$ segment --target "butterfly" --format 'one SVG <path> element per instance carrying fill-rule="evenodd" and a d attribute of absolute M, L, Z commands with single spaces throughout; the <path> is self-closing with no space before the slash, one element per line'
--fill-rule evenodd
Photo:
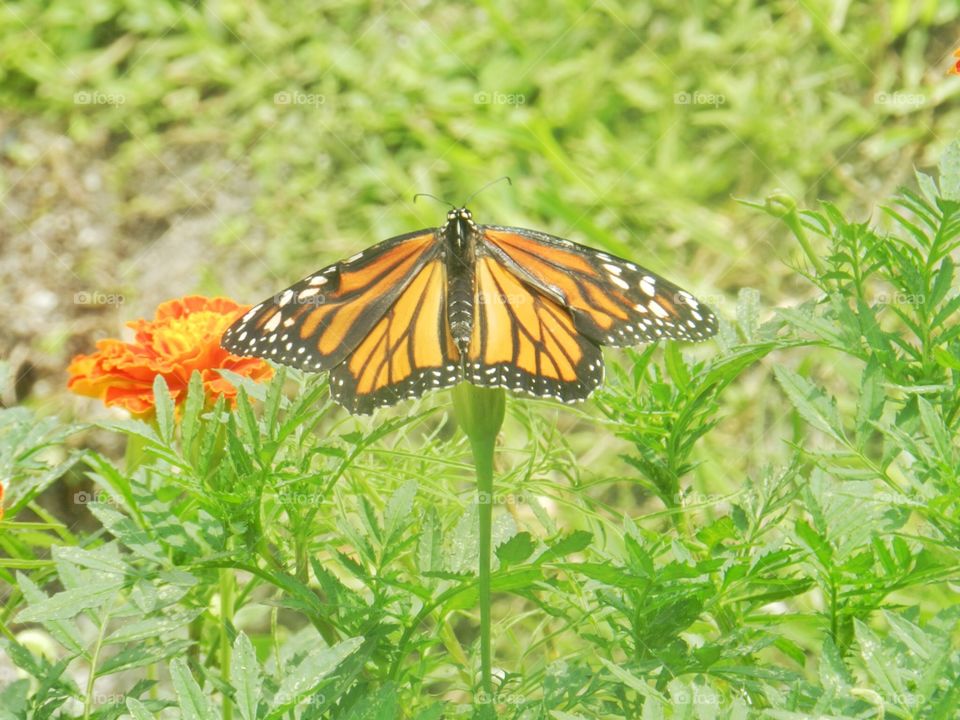
<path fill-rule="evenodd" d="M 603 381 L 604 367 L 600 346 L 627 346 L 667 338 L 699 342 L 717 333 L 717 317 L 691 294 L 650 271 L 627 260 L 546 233 L 514 227 L 476 224 L 468 208 L 451 209 L 444 225 L 393 237 L 317 272 L 255 306 L 226 330 L 220 343 L 233 354 L 263 358 L 308 371 L 328 371 L 332 398 L 352 413 L 360 414 L 463 381 L 486 387 L 501 387 L 535 396 L 570 402 L 586 399 Z"/>

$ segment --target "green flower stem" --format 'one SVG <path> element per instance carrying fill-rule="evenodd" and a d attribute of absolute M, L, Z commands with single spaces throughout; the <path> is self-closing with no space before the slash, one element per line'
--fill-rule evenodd
<path fill-rule="evenodd" d="M 505 411 L 505 393 L 502 389 L 481 388 L 463 382 L 453 389 L 454 410 L 457 420 L 470 440 L 474 461 L 477 480 L 479 523 L 479 549 L 478 580 L 480 615 L 481 677 L 482 703 L 489 708 L 484 712 L 486 717 L 494 717 L 492 701 L 491 606 L 491 572 L 493 485 L 493 465 L 496 439 L 503 422 Z"/>
<path fill-rule="evenodd" d="M 234 608 L 234 591 L 235 579 L 232 568 L 220 568 L 219 574 L 220 614 L 221 621 L 219 650 L 221 678 L 227 687 L 231 685 L 231 669 L 232 647 L 228 630 L 229 624 L 233 622 Z M 233 704 L 228 698 L 224 698 L 222 709 L 222 720 L 232 720 L 233 714 Z"/>

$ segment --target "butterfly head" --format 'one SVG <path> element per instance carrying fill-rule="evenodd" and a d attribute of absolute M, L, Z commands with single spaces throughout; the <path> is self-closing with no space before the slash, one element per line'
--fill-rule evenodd
<path fill-rule="evenodd" d="M 457 251 L 462 253 L 468 248 L 470 239 L 477 229 L 472 217 L 472 213 L 465 207 L 451 209 L 447 214 L 447 221 L 441 231 Z"/>

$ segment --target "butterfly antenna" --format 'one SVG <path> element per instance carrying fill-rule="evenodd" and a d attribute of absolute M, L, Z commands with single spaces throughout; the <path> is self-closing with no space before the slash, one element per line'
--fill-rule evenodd
<path fill-rule="evenodd" d="M 413 202 L 416 203 L 417 199 L 422 196 L 431 198 L 443 204 L 449 205 L 451 208 L 456 209 L 456 206 L 448 201 L 441 199 L 438 197 L 429 193 L 418 193 L 413 196 Z"/>
<path fill-rule="evenodd" d="M 512 180 L 507 176 L 504 176 L 488 182 L 479 189 L 472 194 L 468 198 L 464 204 L 464 206 L 468 205 L 472 200 L 476 196 L 491 186 L 502 181 L 506 180 L 508 184 L 512 186 Z"/>

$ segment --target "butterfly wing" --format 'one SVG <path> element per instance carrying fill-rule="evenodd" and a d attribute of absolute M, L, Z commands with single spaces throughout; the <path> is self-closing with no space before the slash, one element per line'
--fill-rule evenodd
<path fill-rule="evenodd" d="M 501 387 L 542 397 L 550 397 L 569 402 L 585 399 L 602 381 L 604 367 L 599 346 L 577 330 L 570 312 L 550 296 L 524 281 L 494 253 L 483 252 L 478 255 L 475 275 L 474 324 L 464 368 L 465 379 L 476 385 L 488 387 Z"/>
<path fill-rule="evenodd" d="M 328 370 L 337 366 L 362 342 L 418 274 L 439 254 L 442 246 L 434 230 L 428 229 L 388 239 L 346 260 L 321 269 L 292 286 L 255 306 L 224 333 L 221 343 L 224 348 L 239 355 L 260 357 L 308 371 Z"/>
<path fill-rule="evenodd" d="M 480 227 L 486 249 L 522 280 L 569 309 L 576 329 L 598 345 L 627 346 L 668 338 L 690 341 L 703 341 L 717 332 L 717 320 L 713 313 L 689 293 L 663 278 L 627 260 L 554 236 L 520 228 L 487 225 Z"/>
<path fill-rule="evenodd" d="M 454 385 L 462 379 L 459 352 L 452 338 L 447 313 L 447 274 L 443 258 L 437 258 L 424 265 L 348 357 L 330 372 L 330 385 L 333 398 L 354 414 L 368 414 L 375 408 L 393 404 L 405 398 L 418 397 L 428 391 Z"/>

